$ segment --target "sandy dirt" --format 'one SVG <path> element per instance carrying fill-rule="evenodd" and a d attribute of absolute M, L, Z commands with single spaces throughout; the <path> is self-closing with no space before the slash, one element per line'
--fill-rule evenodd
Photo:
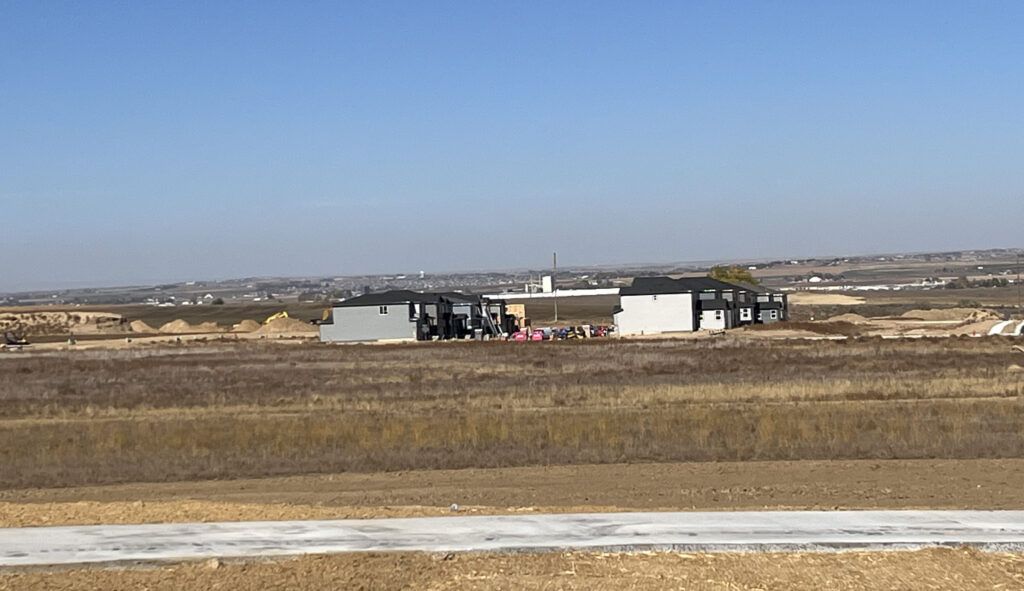
<path fill-rule="evenodd" d="M 908 311 L 901 315 L 905 318 L 913 318 L 923 320 L 934 320 L 938 321 L 945 320 L 953 321 L 976 322 L 991 320 L 1001 320 L 1000 316 L 992 311 L 978 308 L 938 308 L 936 309 L 916 309 Z"/>
<path fill-rule="evenodd" d="M 232 326 L 232 332 L 241 333 L 249 333 L 260 329 L 262 325 L 254 320 L 246 319 Z"/>
<path fill-rule="evenodd" d="M 790 305 L 855 305 L 864 304 L 866 300 L 864 297 L 825 293 L 809 292 L 794 292 L 789 294 L 788 298 Z"/>
<path fill-rule="evenodd" d="M 130 323 L 130 328 L 133 333 L 144 334 L 157 334 L 158 330 L 155 328 L 140 320 L 135 320 Z"/>
<path fill-rule="evenodd" d="M 462 512 L 478 514 L 636 510 L 704 510 L 926 508 L 1018 509 L 1024 506 L 1024 459 L 1000 460 L 920 460 L 622 464 L 344 474 L 222 481 L 147 483 L 89 487 L 0 491 L 0 526 L 117 523 L 394 517 L 450 514 L 450 504 L 458 503 Z"/>
<path fill-rule="evenodd" d="M 302 334 L 314 335 L 318 334 L 318 328 L 315 326 L 301 320 L 293 318 L 278 318 L 258 328 L 255 332 L 261 335 Z"/>
<path fill-rule="evenodd" d="M 31 336 L 46 335 L 114 335 L 130 333 L 131 327 L 122 315 L 101 312 L 79 311 L 56 311 L 34 310 L 32 311 L 18 311 L 0 312 L 0 333 L 11 331 Z"/>
<path fill-rule="evenodd" d="M 964 549 L 931 549 L 912 552 L 885 552 L 722 554 L 691 554 L 675 552 L 610 553 L 590 552 L 523 554 L 468 554 L 378 553 L 316 556 L 261 562 L 222 561 L 214 560 L 173 565 L 148 565 L 124 568 L 0 572 L 0 590 L 31 589 L 91 590 L 145 589 L 149 590 L 218 589 L 263 591 L 267 589 L 413 589 L 436 590 L 560 589 L 645 590 L 680 589 L 711 590 L 761 590 L 888 589 L 911 590 L 961 589 L 1019 589 L 1024 587 L 1024 555 L 985 553 Z"/>

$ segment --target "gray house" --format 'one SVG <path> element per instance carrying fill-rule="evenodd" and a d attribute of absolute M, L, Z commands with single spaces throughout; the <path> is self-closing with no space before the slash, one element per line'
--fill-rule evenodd
<path fill-rule="evenodd" d="M 320 339 L 324 342 L 393 342 L 453 339 L 501 334 L 507 321 L 504 302 L 461 293 L 423 293 L 404 290 L 396 290 L 380 293 L 368 294 L 339 302 L 333 305 L 328 319 L 320 325 Z"/>
<path fill-rule="evenodd" d="M 451 318 L 450 303 L 437 294 L 425 294 L 402 290 L 359 296 L 333 304 L 329 319 L 320 325 L 320 339 L 325 342 L 396 341 L 429 340 L 436 337 L 446 338 Z"/>
<path fill-rule="evenodd" d="M 785 320 L 786 315 L 786 296 L 764 288 L 734 284 L 705 277 L 673 279 L 669 277 L 637 277 L 630 287 L 620 289 L 620 305 L 613 315 L 620 336 L 703 330 L 722 330 L 759 322 Z"/>

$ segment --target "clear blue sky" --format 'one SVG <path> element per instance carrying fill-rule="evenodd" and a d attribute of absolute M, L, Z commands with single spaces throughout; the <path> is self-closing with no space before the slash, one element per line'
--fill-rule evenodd
<path fill-rule="evenodd" d="M 962 248 L 1024 246 L 1024 2 L 467 2 L 0 2 L 0 291 L 68 284 L 114 284 L 254 275 L 433 271 L 546 265 L 553 249 L 565 264 L 673 261 Z"/>

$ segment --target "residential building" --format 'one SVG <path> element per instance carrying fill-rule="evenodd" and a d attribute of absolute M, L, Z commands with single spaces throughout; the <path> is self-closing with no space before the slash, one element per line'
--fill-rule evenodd
<path fill-rule="evenodd" d="M 508 331 L 509 318 L 506 314 L 504 302 L 456 292 L 439 293 L 394 290 L 380 293 L 371 293 L 334 303 L 327 319 L 320 326 L 320 339 L 325 342 L 371 342 L 440 340 L 492 336 Z"/>
<path fill-rule="evenodd" d="M 637 277 L 631 286 L 620 289 L 620 304 L 614 314 L 618 334 L 622 336 L 705 330 L 725 330 L 747 324 L 784 320 L 786 316 L 786 295 L 756 286 L 733 284 L 705 277 L 675 279 L 668 277 Z"/>

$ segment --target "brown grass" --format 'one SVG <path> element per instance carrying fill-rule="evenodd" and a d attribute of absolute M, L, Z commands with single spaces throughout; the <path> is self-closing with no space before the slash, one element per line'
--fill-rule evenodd
<path fill-rule="evenodd" d="M 1024 457 L 1023 378 L 1005 371 L 1015 356 L 1002 340 L 791 342 L 740 343 L 727 340 L 710 342 L 670 341 L 513 344 L 509 343 L 341 347 L 311 346 L 277 347 L 260 343 L 4 357 L 0 368 L 0 487 L 49 486 L 126 481 L 149 481 L 332 472 L 647 461 L 862 458 L 959 458 Z"/>

